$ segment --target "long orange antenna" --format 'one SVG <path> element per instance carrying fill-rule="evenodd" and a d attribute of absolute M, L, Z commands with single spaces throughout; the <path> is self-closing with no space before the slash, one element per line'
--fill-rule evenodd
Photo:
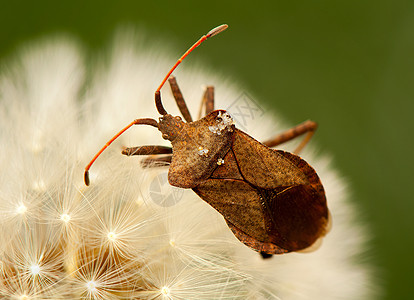
<path fill-rule="evenodd" d="M 84 177 L 84 181 L 87 186 L 89 186 L 90 182 L 89 177 L 89 170 L 92 165 L 96 160 L 109 145 L 114 141 L 123 133 L 132 126 L 141 124 L 144 125 L 149 125 L 158 128 L 158 124 L 156 120 L 148 118 L 143 118 L 145 119 L 136 119 L 121 130 L 106 143 L 96 154 L 85 168 Z"/>
<path fill-rule="evenodd" d="M 163 106 L 161 101 L 160 90 L 167 80 L 172 73 L 188 54 L 190 53 L 203 42 L 210 37 L 214 36 L 227 29 L 228 25 L 224 24 L 214 28 L 204 35 L 183 54 L 170 70 L 163 80 L 159 87 L 157 89 L 155 93 L 155 102 L 158 112 L 162 115 L 166 115 L 167 113 Z M 147 118 L 142 119 L 136 119 L 121 130 L 114 136 L 102 147 L 85 168 L 84 177 L 84 181 L 87 186 L 90 184 L 89 174 L 89 170 L 92 165 L 105 149 L 123 133 L 128 129 L 134 125 L 138 125 L 140 124 L 153 126 L 158 128 L 158 124 L 156 120 Z"/>
<path fill-rule="evenodd" d="M 194 44 L 182 55 L 170 70 L 165 77 L 157 89 L 155 93 L 155 100 L 157 109 L 160 114 L 163 115 L 167 114 L 167 113 L 163 106 L 161 102 L 160 91 L 161 89 L 172 73 L 184 59 L 184 58 L 196 48 L 203 42 L 209 38 L 218 34 L 228 28 L 228 24 L 225 24 L 218 26 L 209 31 L 206 35 L 204 35 Z"/>

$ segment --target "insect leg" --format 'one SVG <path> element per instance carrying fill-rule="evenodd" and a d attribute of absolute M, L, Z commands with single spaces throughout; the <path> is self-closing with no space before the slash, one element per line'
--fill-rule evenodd
<path fill-rule="evenodd" d="M 280 134 L 273 138 L 262 143 L 269 147 L 274 147 L 278 145 L 291 140 L 301 135 L 306 134 L 302 141 L 294 151 L 295 154 L 297 154 L 304 148 L 311 138 L 316 130 L 318 126 L 316 122 L 308 120 L 288 130 L 281 134 Z"/>
<path fill-rule="evenodd" d="M 121 153 L 128 156 L 137 155 L 151 155 L 151 156 L 142 160 L 141 163 L 142 167 L 147 168 L 164 166 L 170 164 L 172 159 L 172 148 L 163 146 L 153 145 L 145 145 L 147 146 L 132 147 L 123 149 Z M 168 155 L 162 155 L 163 154 L 170 154 Z M 161 155 L 163 156 L 157 156 Z"/>
<path fill-rule="evenodd" d="M 214 87 L 212 86 L 207 86 L 207 87 L 203 95 L 203 96 L 200 107 L 198 117 L 199 120 L 202 116 L 203 107 L 205 106 L 205 115 L 209 114 L 210 112 L 214 110 Z"/>
<path fill-rule="evenodd" d="M 178 85 L 175 77 L 174 76 L 170 76 L 168 80 L 174 97 L 178 107 L 185 120 L 188 122 L 192 122 L 193 121 L 190 113 Z"/>
<path fill-rule="evenodd" d="M 142 155 L 161 154 L 171 154 L 172 152 L 172 148 L 170 147 L 161 146 L 157 145 L 145 145 L 147 146 L 143 146 L 126 148 L 122 150 L 122 154 L 129 156 L 136 155 Z"/>
<path fill-rule="evenodd" d="M 212 86 L 208 86 L 205 92 L 205 93 L 204 97 L 206 98 L 205 109 L 205 113 L 206 115 L 213 111 L 214 109 L 214 87 Z"/>

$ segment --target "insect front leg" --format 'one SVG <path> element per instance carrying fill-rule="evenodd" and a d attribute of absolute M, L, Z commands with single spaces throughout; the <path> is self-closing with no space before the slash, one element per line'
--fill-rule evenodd
<path fill-rule="evenodd" d="M 263 144 L 269 147 L 274 147 L 304 134 L 306 134 L 301 142 L 293 152 L 295 154 L 299 154 L 302 149 L 304 148 L 311 138 L 316 130 L 318 126 L 316 122 L 308 120 L 284 132 L 269 140 L 263 142 Z"/>
<path fill-rule="evenodd" d="M 207 86 L 207 87 L 203 95 L 203 96 L 200 107 L 198 117 L 198 119 L 201 119 L 202 115 L 203 108 L 205 107 L 205 116 L 214 110 L 215 103 L 214 98 L 214 87 L 212 86 Z"/>
<path fill-rule="evenodd" d="M 175 100 L 180 111 L 186 122 L 191 122 L 193 121 L 190 113 L 182 94 L 180 90 L 175 77 L 174 76 L 170 76 L 168 80 Z"/>
<path fill-rule="evenodd" d="M 130 147 L 122 150 L 122 154 L 129 156 L 136 155 L 143 155 L 162 154 L 170 154 L 172 153 L 172 149 L 173 148 L 164 146 L 156 145 L 145 145 L 147 146 Z"/>
<path fill-rule="evenodd" d="M 129 156 L 136 155 L 151 155 L 150 157 L 146 158 L 141 161 L 141 166 L 145 168 L 157 167 L 169 165 L 172 159 L 172 148 L 158 145 L 147 145 L 145 146 L 131 147 L 123 149 L 122 154 Z"/>

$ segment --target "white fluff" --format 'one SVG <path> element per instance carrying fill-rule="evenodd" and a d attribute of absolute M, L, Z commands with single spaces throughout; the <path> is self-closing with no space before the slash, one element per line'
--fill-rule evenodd
<path fill-rule="evenodd" d="M 0 228 L 0 298 L 15 299 L 251 299 L 372 299 L 372 278 L 369 266 L 356 260 L 364 252 L 366 233 L 350 203 L 346 186 L 327 158 L 316 156 L 311 144 L 301 155 L 317 170 L 324 185 L 333 219 L 333 227 L 320 248 L 312 253 L 291 253 L 264 260 L 235 238 L 219 214 L 190 190 L 176 191 L 165 185 L 160 193 L 175 193 L 177 203 L 161 206 L 154 202 L 151 183 L 167 169 L 142 170 L 137 157 L 126 157 L 120 154 L 121 146 L 135 146 L 147 144 L 167 144 L 156 129 L 148 126 L 136 126 L 120 137 L 97 161 L 91 170 L 91 186 L 86 188 L 83 183 L 83 169 L 89 160 L 110 137 L 135 118 L 147 117 L 158 118 L 154 103 L 154 92 L 175 59 L 147 44 L 143 37 L 130 32 L 116 37 L 106 59 L 98 56 L 87 76 L 83 53 L 75 43 L 67 39 L 43 41 L 22 51 L 2 71 L 0 79 Z M 209 72 L 191 67 L 191 57 L 174 73 L 192 113 L 196 117 L 205 84 L 216 86 L 216 107 L 235 111 L 239 97 L 248 97 L 239 86 Z M 256 109 L 248 121 L 235 118 L 236 124 L 261 141 L 288 128 L 253 102 Z M 168 87 L 162 89 L 163 102 L 168 113 L 179 114 Z"/>

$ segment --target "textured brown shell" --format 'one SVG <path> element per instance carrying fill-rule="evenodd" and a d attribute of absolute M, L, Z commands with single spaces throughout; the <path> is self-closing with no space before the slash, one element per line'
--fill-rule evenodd
<path fill-rule="evenodd" d="M 224 164 L 215 167 L 210 177 L 193 189 L 200 197 L 211 205 L 224 216 L 229 226 L 238 239 L 253 249 L 270 254 L 277 254 L 306 249 L 326 233 L 329 212 L 327 208 L 325 194 L 321 183 L 314 169 L 298 156 L 284 151 L 270 149 L 243 132 L 236 129 L 231 146 L 224 159 Z"/>
<path fill-rule="evenodd" d="M 208 127 L 216 125 L 218 113 L 226 111 L 221 110 L 217 110 L 212 112 L 203 118 L 194 122 L 189 123 L 185 123 L 179 135 L 172 142 L 173 156 L 168 175 L 168 180 L 171 185 L 183 188 L 192 188 L 209 178 L 212 173 L 217 166 L 217 160 L 225 155 L 231 147 L 234 134 L 234 124 L 231 128 L 223 130 L 220 135 L 212 132 Z M 199 152 L 200 147 L 209 151 L 204 155 L 200 155 Z"/>

